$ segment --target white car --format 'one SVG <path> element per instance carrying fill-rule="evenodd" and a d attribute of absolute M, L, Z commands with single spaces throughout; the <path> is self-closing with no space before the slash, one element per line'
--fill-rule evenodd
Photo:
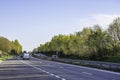
<path fill-rule="evenodd" d="M 28 59 L 29 61 L 30 57 L 30 54 L 28 53 L 23 53 L 23 59 Z"/>

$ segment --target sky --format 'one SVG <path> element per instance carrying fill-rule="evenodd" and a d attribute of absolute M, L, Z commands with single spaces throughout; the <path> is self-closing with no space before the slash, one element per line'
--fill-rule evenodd
<path fill-rule="evenodd" d="M 7 38 L 12 41 L 13 40 L 17 39 L 23 47 L 23 50 L 31 51 L 35 48 L 39 46 L 39 45 L 51 40 L 53 36 L 61 34 L 67 35 L 70 34 L 80 31 L 85 27 L 91 27 L 96 24 L 99 24 L 103 29 L 107 29 L 109 24 L 117 17 L 120 17 L 120 0 L 0 0 L 0 36 L 3 36 Z"/>

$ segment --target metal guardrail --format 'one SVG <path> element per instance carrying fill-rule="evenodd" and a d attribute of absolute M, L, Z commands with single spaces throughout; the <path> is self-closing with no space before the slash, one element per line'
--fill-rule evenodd
<path fill-rule="evenodd" d="M 32 55 L 38 58 L 49 60 L 51 60 L 59 62 L 67 63 L 79 65 L 87 66 L 96 67 L 102 69 L 108 69 L 113 70 L 120 71 L 120 64 L 118 63 L 105 62 L 95 61 L 79 60 L 67 59 L 63 59 L 59 58 L 55 59 L 50 57 L 45 56 L 41 56 L 38 54 L 34 54 Z"/>

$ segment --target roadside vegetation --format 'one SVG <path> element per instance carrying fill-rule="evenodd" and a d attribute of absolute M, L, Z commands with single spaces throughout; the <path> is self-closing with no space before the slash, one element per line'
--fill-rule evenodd
<path fill-rule="evenodd" d="M 65 35 L 60 34 L 53 37 L 50 42 L 46 42 L 45 44 L 40 44 L 40 46 L 32 51 L 36 52 L 40 52 L 47 55 L 52 56 L 50 55 L 57 54 L 59 57 L 64 58 L 72 58 L 76 59 L 93 60 L 98 60 L 102 61 L 103 60 L 107 61 L 107 58 L 109 62 L 110 61 L 114 60 L 115 58 L 116 60 L 120 60 L 120 17 L 119 17 L 114 20 L 113 21 L 108 27 L 108 29 L 104 30 L 99 25 L 95 25 L 92 27 L 87 27 L 85 28 L 81 31 L 77 32 L 73 34 Z M 108 59 L 113 59 L 111 60 L 110 60 Z M 115 57 L 116 56 L 118 57 Z"/>
<path fill-rule="evenodd" d="M 108 62 L 119 63 L 120 63 L 120 56 L 111 56 L 109 57 L 108 57 L 100 61 Z"/>
<path fill-rule="evenodd" d="M 9 59 L 15 56 L 16 55 L 7 55 L 9 56 L 4 56 L 0 57 L 0 61 L 2 61 L 8 59 Z"/>
<path fill-rule="evenodd" d="M 4 60 L 12 57 L 16 55 L 19 55 L 22 51 L 22 47 L 20 43 L 19 44 L 18 40 L 13 41 L 9 41 L 8 39 L 1 36 L 0 39 L 0 60 Z"/>

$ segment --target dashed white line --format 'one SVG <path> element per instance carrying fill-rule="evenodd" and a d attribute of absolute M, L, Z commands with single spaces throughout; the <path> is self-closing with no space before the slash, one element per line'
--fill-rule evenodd
<path fill-rule="evenodd" d="M 46 72 L 48 74 L 51 72 Z"/>
<path fill-rule="evenodd" d="M 43 70 L 41 71 L 45 72 L 47 71 Z"/>
<path fill-rule="evenodd" d="M 54 74 L 44 70 L 40 68 L 34 66 L 30 64 L 26 63 L 22 61 L 21 62 L 23 63 L 34 68 L 35 69 L 39 70 L 48 74 L 57 78 L 61 79 L 62 80 L 66 80 L 66 79 Z"/>
<path fill-rule="evenodd" d="M 60 76 L 55 75 L 55 77 L 60 78 Z"/>
<path fill-rule="evenodd" d="M 104 70 L 93 68 L 82 66 L 75 65 L 62 63 L 58 62 L 48 61 L 50 62 L 59 64 L 66 65 L 74 67 L 85 68 L 83 69 L 95 70 L 96 71 L 108 73 L 120 75 L 120 73 L 116 72 L 115 72 Z"/>
<path fill-rule="evenodd" d="M 120 73 L 116 72 L 115 72 L 104 70 L 93 68 L 82 66 L 75 65 L 62 63 L 58 62 L 51 61 L 45 60 L 43 61 L 48 61 L 48 62 L 60 64 L 64 65 L 68 65 L 69 66 L 82 68 L 91 70 L 95 70 L 96 71 L 108 73 L 120 75 Z M 42 59 L 35 58 L 35 59 L 40 60 Z"/>
<path fill-rule="evenodd" d="M 92 75 L 92 73 L 86 72 L 82 72 L 83 74 Z"/>
<path fill-rule="evenodd" d="M 50 73 L 51 76 L 54 76 L 54 74 Z"/>
<path fill-rule="evenodd" d="M 63 78 L 62 78 L 62 80 L 67 80 Z"/>

